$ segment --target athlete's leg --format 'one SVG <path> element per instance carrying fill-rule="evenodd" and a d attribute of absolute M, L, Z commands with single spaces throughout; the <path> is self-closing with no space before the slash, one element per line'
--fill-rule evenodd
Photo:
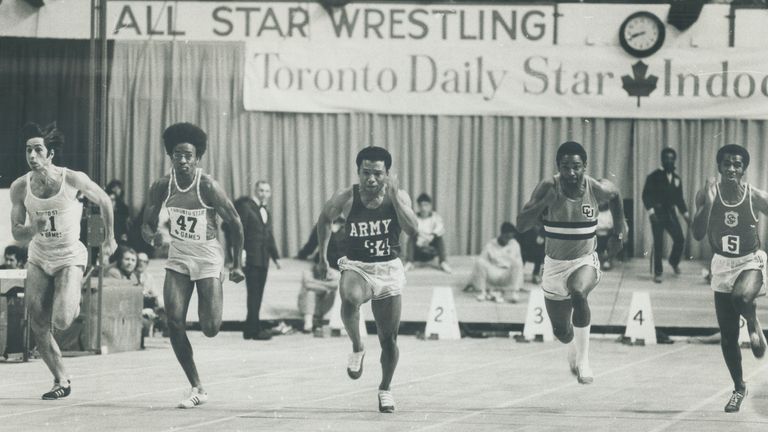
<path fill-rule="evenodd" d="M 70 327 L 75 318 L 79 316 L 83 273 L 83 268 L 79 266 L 70 266 L 62 269 L 57 272 L 54 277 L 54 296 L 52 314 L 52 322 L 55 328 L 59 330 L 64 330 Z"/>
<path fill-rule="evenodd" d="M 220 329 L 222 319 L 223 301 L 223 294 L 221 280 L 218 278 L 207 278 L 195 281 L 198 295 L 198 312 L 201 329 L 205 336 L 210 337 L 216 336 Z"/>
<path fill-rule="evenodd" d="M 188 275 L 182 274 L 166 268 L 166 275 L 164 285 L 164 299 L 171 342 L 174 352 L 192 387 L 200 387 L 200 382 L 194 361 L 192 348 L 186 333 L 186 318 L 190 300 L 194 286 Z"/>
<path fill-rule="evenodd" d="M 571 323 L 571 318 L 573 306 L 570 300 L 556 300 L 545 298 L 545 303 L 548 315 L 552 324 L 554 336 L 563 343 L 570 343 L 574 336 L 573 331 L 573 327 Z"/>
<path fill-rule="evenodd" d="M 762 329 L 757 318 L 756 307 L 756 299 L 760 292 L 763 285 L 762 272 L 758 270 L 746 270 L 741 272 L 735 283 L 731 296 L 734 308 L 745 318 L 754 355 L 759 358 L 763 356 L 766 348 L 765 343 L 765 338 L 762 333 Z"/>
<path fill-rule="evenodd" d="M 574 345 L 569 356 L 569 362 L 576 372 L 579 382 L 583 384 L 588 384 L 594 381 L 588 358 L 591 327 L 591 313 L 587 297 L 597 284 L 598 279 L 597 270 L 591 266 L 582 266 L 572 273 L 567 282 L 567 287 L 570 294 L 573 309 Z"/>
<path fill-rule="evenodd" d="M 714 295 L 716 315 L 721 334 L 721 345 L 722 353 L 735 387 L 735 391 L 742 391 L 746 388 L 743 378 L 741 359 L 741 354 L 738 340 L 740 331 L 739 326 L 740 322 L 739 313 L 734 306 L 732 299 L 732 295 L 728 293 L 715 292 Z"/>
<path fill-rule="evenodd" d="M 591 321 L 591 313 L 587 299 L 590 292 L 594 289 L 597 284 L 597 271 L 594 267 L 585 265 L 579 268 L 571 274 L 567 281 L 567 288 L 570 294 L 573 311 L 573 325 L 578 328 L 582 328 L 588 326 Z"/>
<path fill-rule="evenodd" d="M 377 332 L 382 351 L 380 360 L 382 368 L 382 379 L 379 388 L 381 390 L 390 390 L 390 384 L 399 359 L 399 350 L 397 346 L 397 337 L 399 328 L 401 312 L 401 296 L 398 295 L 372 301 L 372 309 L 377 327 Z"/>
<path fill-rule="evenodd" d="M 373 293 L 367 287 L 368 283 L 363 277 L 354 271 L 348 270 L 342 272 L 339 286 L 341 302 L 341 315 L 343 323 L 353 345 L 353 350 L 355 353 L 364 351 L 364 344 L 360 332 L 360 322 L 359 306 L 371 299 Z"/>
<path fill-rule="evenodd" d="M 62 383 L 66 383 L 66 376 L 62 361 L 61 353 L 52 333 L 52 314 L 54 299 L 54 291 L 53 278 L 49 276 L 39 267 L 32 263 L 28 263 L 25 285 L 25 300 L 29 313 L 31 330 L 35 338 L 40 355 L 56 380 Z"/>

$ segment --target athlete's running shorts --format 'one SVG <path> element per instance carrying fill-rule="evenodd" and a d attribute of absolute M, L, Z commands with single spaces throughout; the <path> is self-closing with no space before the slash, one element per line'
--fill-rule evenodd
<path fill-rule="evenodd" d="M 224 257 L 223 250 L 218 240 L 214 239 L 203 242 L 188 242 L 172 240 L 170 244 L 169 255 L 165 268 L 183 274 L 188 275 L 192 281 L 209 278 L 215 278 L 219 279 L 224 265 Z"/>
<path fill-rule="evenodd" d="M 597 282 L 600 281 L 602 273 L 600 269 L 600 263 L 597 253 L 594 252 L 572 260 L 558 260 L 546 256 L 544 263 L 542 283 L 542 288 L 545 298 L 552 300 L 566 300 L 570 298 L 570 293 L 567 286 L 568 279 L 578 269 L 585 266 L 594 268 L 597 275 Z"/>
<path fill-rule="evenodd" d="M 404 268 L 402 262 L 399 258 L 384 262 L 376 262 L 370 263 L 348 259 L 347 257 L 343 257 L 338 260 L 339 269 L 342 273 L 345 271 L 352 271 L 360 275 L 367 283 L 367 288 L 371 291 L 373 300 L 378 300 L 399 295 L 401 295 L 406 281 Z"/>
<path fill-rule="evenodd" d="M 78 241 L 67 247 L 48 248 L 38 245 L 34 240 L 29 244 L 28 262 L 39 267 L 49 276 L 53 277 L 59 271 L 67 267 L 74 266 L 81 266 L 83 271 L 87 265 L 88 259 L 88 250 L 84 244 Z"/>
<path fill-rule="evenodd" d="M 766 254 L 762 249 L 742 257 L 726 257 L 721 255 L 715 254 L 712 259 L 711 264 L 711 287 L 715 292 L 732 293 L 736 281 L 741 273 L 748 270 L 759 270 L 762 275 L 763 284 L 758 295 L 762 296 L 766 295 Z"/>

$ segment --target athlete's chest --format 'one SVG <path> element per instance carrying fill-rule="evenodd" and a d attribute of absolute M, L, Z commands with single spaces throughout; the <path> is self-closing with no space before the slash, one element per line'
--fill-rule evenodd
<path fill-rule="evenodd" d="M 61 174 L 53 177 L 37 176 L 33 174 L 30 177 L 30 181 L 28 186 L 33 196 L 43 199 L 48 199 L 58 194 L 62 187 L 62 184 L 64 180 Z"/>

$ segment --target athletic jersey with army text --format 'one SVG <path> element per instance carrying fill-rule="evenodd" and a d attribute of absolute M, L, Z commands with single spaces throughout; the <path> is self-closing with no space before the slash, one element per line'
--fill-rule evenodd
<path fill-rule="evenodd" d="M 591 187 L 592 179 L 588 176 L 584 176 L 586 187 L 582 197 L 575 199 L 568 198 L 563 192 L 560 175 L 554 177 L 554 188 L 557 197 L 554 204 L 547 208 L 543 223 L 546 237 L 545 252 L 550 258 L 561 260 L 573 260 L 594 252 L 596 248 L 596 231 L 599 211 L 598 204 Z"/>
<path fill-rule="evenodd" d="M 178 185 L 174 170 L 172 170 L 169 182 L 168 193 L 165 203 L 169 216 L 170 228 L 170 234 L 173 241 L 201 243 L 217 238 L 217 225 L 216 212 L 214 208 L 206 205 L 202 200 L 200 194 L 200 181 L 202 174 L 202 170 L 198 168 L 191 184 L 185 189 L 181 189 Z"/>
<path fill-rule="evenodd" d="M 62 183 L 59 190 L 54 196 L 47 198 L 36 197 L 31 191 L 31 172 L 27 174 L 27 187 L 24 202 L 29 218 L 33 224 L 36 219 L 42 218 L 46 219 L 46 227 L 31 239 L 30 249 L 39 248 L 46 250 L 62 249 L 71 247 L 79 242 L 80 232 L 80 225 L 83 207 L 81 202 L 77 200 L 78 190 L 66 183 L 66 177 L 69 171 L 63 167 Z"/>
<path fill-rule="evenodd" d="M 744 195 L 739 203 L 731 205 L 724 203 L 718 182 L 716 186 L 716 196 L 710 212 L 707 229 L 708 237 L 713 252 L 726 257 L 741 257 L 757 251 L 760 247 L 758 228 L 758 219 L 755 214 L 752 205 L 751 185 L 746 185 Z"/>
<path fill-rule="evenodd" d="M 352 260 L 367 262 L 380 262 L 389 261 L 399 257 L 400 251 L 399 239 L 401 230 L 395 209 L 388 195 L 385 195 L 380 206 L 374 209 L 368 208 L 363 204 L 360 195 L 359 185 L 353 185 L 353 202 L 345 226 L 346 230 L 345 235 L 346 256 Z"/>

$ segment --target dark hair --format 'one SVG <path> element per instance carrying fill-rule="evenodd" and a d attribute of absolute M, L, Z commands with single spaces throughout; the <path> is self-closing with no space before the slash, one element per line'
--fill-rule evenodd
<path fill-rule="evenodd" d="M 661 158 L 663 158 L 665 154 L 669 153 L 670 154 L 677 158 L 677 153 L 673 148 L 667 147 L 661 150 Z"/>
<path fill-rule="evenodd" d="M 423 202 L 427 202 L 432 203 L 432 200 L 430 196 L 426 193 L 422 193 L 418 196 L 417 201 L 417 203 L 420 204 Z"/>
<path fill-rule="evenodd" d="M 744 168 L 748 168 L 750 161 L 750 155 L 746 148 L 739 145 L 733 144 L 729 144 L 720 148 L 717 153 L 716 160 L 718 167 L 725 157 L 726 154 L 737 155 L 741 156 L 744 163 Z"/>
<path fill-rule="evenodd" d="M 204 154 L 207 148 L 207 136 L 205 132 L 197 126 L 190 123 L 176 123 L 165 129 L 162 136 L 166 152 L 170 157 L 175 146 L 181 143 L 188 143 L 193 145 L 196 150 L 196 157 L 201 158 Z"/>
<path fill-rule="evenodd" d="M 381 147 L 373 146 L 366 147 L 359 152 L 356 158 L 356 163 L 358 171 L 362 165 L 363 160 L 367 160 L 372 162 L 379 161 L 383 161 L 385 165 L 387 172 L 390 168 L 392 163 L 392 158 L 390 153 L 385 149 Z"/>
<path fill-rule="evenodd" d="M 4 251 L 4 255 L 11 255 L 15 256 L 16 260 L 22 263 L 26 262 L 27 256 L 26 250 L 20 246 L 12 245 L 8 245 Z"/>
<path fill-rule="evenodd" d="M 21 132 L 22 138 L 25 142 L 33 138 L 43 138 L 44 143 L 49 155 L 51 150 L 54 150 L 54 155 L 56 155 L 65 142 L 64 134 L 59 130 L 57 128 L 56 122 L 52 122 L 43 129 L 37 124 L 33 122 L 27 122 L 22 128 Z"/>
<path fill-rule="evenodd" d="M 500 229 L 501 230 L 501 234 L 508 234 L 510 233 L 516 235 L 518 234 L 518 231 L 514 225 L 510 222 L 503 222 Z"/>
<path fill-rule="evenodd" d="M 116 187 L 120 187 L 122 191 L 120 192 L 124 193 L 124 189 L 123 182 L 117 179 L 112 179 L 107 185 L 105 189 L 107 193 L 113 193 L 113 189 Z"/>
<path fill-rule="evenodd" d="M 585 150 L 582 145 L 574 141 L 567 141 L 559 146 L 556 156 L 556 165 L 559 166 L 561 159 L 567 155 L 579 155 L 585 164 L 587 161 L 587 154 Z"/>

